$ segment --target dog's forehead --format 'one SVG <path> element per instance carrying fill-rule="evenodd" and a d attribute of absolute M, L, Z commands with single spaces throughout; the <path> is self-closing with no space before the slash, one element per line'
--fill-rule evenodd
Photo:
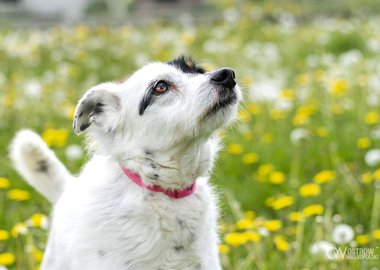
<path fill-rule="evenodd" d="M 136 71 L 133 77 L 140 77 L 143 79 L 149 79 L 157 77 L 164 75 L 167 76 L 171 74 L 179 75 L 181 72 L 177 69 L 172 66 L 165 63 L 159 62 L 154 62 L 146 65 L 140 69 Z"/>

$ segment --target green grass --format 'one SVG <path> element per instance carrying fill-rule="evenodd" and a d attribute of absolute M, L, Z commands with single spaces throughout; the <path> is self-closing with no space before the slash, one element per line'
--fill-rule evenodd
<path fill-rule="evenodd" d="M 380 194 L 379 183 L 374 175 L 380 167 L 367 165 L 364 158 L 368 150 L 380 148 L 379 135 L 372 135 L 380 129 L 379 119 L 369 122 L 365 120 L 369 112 L 379 113 L 379 104 L 375 102 L 380 96 L 376 83 L 378 72 L 380 36 L 377 29 L 380 18 L 336 20 L 324 26 L 318 23 L 301 25 L 291 31 L 283 31 L 281 24 L 268 21 L 252 21 L 249 16 L 252 6 L 248 5 L 235 24 L 219 22 L 211 26 L 180 26 L 158 23 L 149 27 L 136 28 L 128 26 L 113 28 L 102 26 L 91 29 L 85 26 L 78 26 L 72 29 L 56 27 L 52 29 L 27 31 L 12 29 L 0 29 L 0 176 L 10 180 L 11 186 L 0 190 L 0 229 L 10 232 L 15 224 L 26 221 L 35 213 L 50 214 L 51 206 L 45 199 L 25 183 L 9 164 L 7 148 L 14 134 L 22 128 L 30 128 L 42 135 L 48 129 L 67 129 L 68 137 L 63 146 L 52 148 L 72 173 L 77 173 L 86 159 L 69 160 L 64 151 L 69 144 L 82 145 L 82 137 L 77 137 L 72 130 L 70 112 L 87 89 L 103 81 L 122 80 L 148 60 L 166 61 L 183 53 L 193 55 L 210 69 L 226 66 L 233 67 L 245 93 L 241 121 L 226 130 L 222 149 L 216 162 L 212 180 L 220 192 L 222 213 L 221 222 L 225 224 L 221 234 L 223 243 L 229 247 L 229 253 L 221 253 L 224 269 L 373 269 L 379 266 L 379 260 L 328 260 L 322 255 L 310 254 L 309 249 L 313 243 L 322 240 L 331 241 L 332 230 L 339 224 L 347 224 L 355 229 L 355 238 L 341 248 L 355 244 L 356 237 L 362 235 L 369 238 L 369 242 L 359 239 L 358 247 L 374 248 L 377 255 L 380 237 L 372 234 L 379 229 Z M 28 233 L 0 241 L 0 253 L 8 252 L 15 255 L 16 262 L 6 267 L 10 269 L 34 269 L 39 263 L 30 251 L 34 248 L 43 251 L 48 232 L 40 228 L 30 228 Z M 282 220 L 281 228 L 264 236 L 257 243 L 247 242 L 234 246 L 226 235 L 238 240 L 244 231 L 258 231 L 269 220 Z M 313 183 L 314 176 L 325 169 L 334 171 L 335 179 L 319 185 L 322 192 L 314 197 L 302 197 L 298 191 L 305 183 Z M 289 220 L 290 212 L 302 212 L 305 207 L 314 204 L 323 205 L 323 212 L 317 215 L 309 216 L 298 222 Z M 254 96 L 260 87 L 267 87 L 266 77 L 276 82 L 277 93 L 269 100 L 261 100 Z M 285 175 L 284 183 L 275 184 L 270 181 L 271 172 L 263 176 L 259 172 L 263 164 L 272 164 L 275 171 Z M 293 204 L 276 210 L 266 204 L 268 198 L 279 198 L 284 196 L 292 196 Z M 30 199 L 23 201 L 12 200 L 7 196 L 10 188 L 30 191 Z M 252 228 L 243 227 L 246 211 L 255 211 Z M 308 135 L 296 143 L 291 141 L 290 134 L 296 129 Z M 255 163 L 245 164 L 243 156 L 255 152 L 259 158 Z M 281 94 L 282 89 L 291 89 L 296 97 L 286 100 Z M 42 93 L 39 97 L 33 96 L 30 89 L 35 83 Z M 359 138 L 368 138 L 370 145 L 358 147 Z M 373 180 L 363 184 L 363 173 L 371 173 Z M 279 250 L 278 239 L 289 244 L 287 250 Z M 300 112 L 299 108 L 312 105 L 314 110 L 307 109 Z M 335 84 L 343 81 L 341 93 Z M 322 126 L 327 132 L 326 137 L 320 134 Z M 307 121 L 297 122 L 297 116 Z M 258 112 L 251 109 L 253 103 Z"/>

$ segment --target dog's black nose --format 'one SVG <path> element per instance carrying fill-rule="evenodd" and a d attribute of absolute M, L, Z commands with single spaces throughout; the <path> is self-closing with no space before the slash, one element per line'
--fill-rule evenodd
<path fill-rule="evenodd" d="M 218 85 L 223 85 L 221 86 L 227 87 L 232 89 L 236 84 L 234 71 L 230 68 L 222 68 L 220 69 L 215 71 L 211 79 L 212 82 Z"/>

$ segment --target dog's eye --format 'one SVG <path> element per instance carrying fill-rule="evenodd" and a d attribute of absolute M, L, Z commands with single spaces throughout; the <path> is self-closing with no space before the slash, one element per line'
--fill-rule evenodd
<path fill-rule="evenodd" d="M 159 81 L 156 85 L 154 91 L 157 93 L 163 93 L 169 89 L 167 88 L 169 88 L 167 83 L 163 81 Z"/>

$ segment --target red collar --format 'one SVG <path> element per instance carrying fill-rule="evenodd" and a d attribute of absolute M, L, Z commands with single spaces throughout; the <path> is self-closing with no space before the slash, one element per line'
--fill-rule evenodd
<path fill-rule="evenodd" d="M 119 163 L 120 166 L 123 171 L 127 176 L 129 178 L 138 185 L 140 186 L 156 192 L 163 192 L 167 195 L 174 198 L 180 198 L 185 197 L 192 194 L 195 191 L 196 187 L 196 180 L 189 186 L 179 190 L 172 190 L 164 189 L 158 186 L 147 186 L 143 184 L 141 178 L 139 174 L 125 168 Z"/>

